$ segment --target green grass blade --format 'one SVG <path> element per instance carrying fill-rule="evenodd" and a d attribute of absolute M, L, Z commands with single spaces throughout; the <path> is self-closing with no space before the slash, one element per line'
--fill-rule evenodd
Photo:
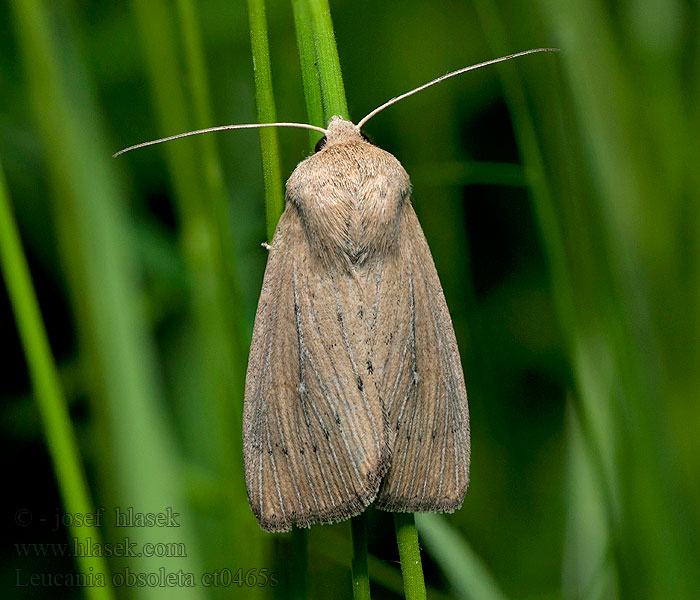
<path fill-rule="evenodd" d="M 327 559 L 338 565 L 346 565 L 348 558 L 353 552 L 352 543 L 341 531 L 342 527 L 325 527 L 313 530 L 314 543 L 310 547 L 310 553 L 317 560 Z M 379 586 L 399 596 L 403 595 L 403 584 L 401 572 L 396 566 L 391 565 L 377 557 L 367 553 L 369 576 L 373 586 Z M 447 596 L 436 589 L 429 587 L 428 594 L 431 599 L 438 600 L 446 600 Z"/>
<path fill-rule="evenodd" d="M 335 115 L 350 119 L 329 6 L 327 0 L 307 0 L 313 27 L 318 71 L 322 93 L 325 122 Z M 411 598 L 425 598 L 425 585 L 420 560 L 420 553 L 417 534 L 412 516 L 397 514 L 393 515 L 396 523 L 397 539 L 400 550 L 407 558 L 407 571 L 402 569 L 407 597 L 410 589 Z M 365 553 L 361 548 L 367 542 L 353 537 L 355 553 L 358 557 Z M 360 532 L 357 527 L 353 527 L 353 536 Z M 305 29 L 297 27 L 297 32 L 305 33 Z M 359 589 L 364 591 L 364 585 L 360 585 Z M 422 588 L 422 597 L 419 593 Z"/>
<path fill-rule="evenodd" d="M 328 2 L 315 0 L 293 0 L 297 41 L 300 58 L 307 111 L 310 123 L 325 125 L 331 115 L 349 116 Z M 367 555 L 366 517 L 361 515 L 352 519 L 353 554 L 352 567 L 353 594 L 355 598 L 368 599 L 370 595 Z M 316 136 L 311 138 L 312 149 L 314 144 Z"/>
<path fill-rule="evenodd" d="M 400 559 L 406 600 L 425 600 L 426 592 L 417 533 L 413 513 L 394 513 L 395 528 Z"/>
<path fill-rule="evenodd" d="M 562 597 L 568 600 L 593 600 L 612 599 L 618 597 L 608 523 L 608 515 L 604 499 L 601 494 L 600 471 L 591 463 L 590 456 L 591 450 L 573 408 L 569 406 L 567 423 L 568 429 L 567 483 L 565 493 L 567 506 L 562 573 Z"/>
<path fill-rule="evenodd" d="M 223 387 L 224 393 L 213 393 L 217 422 L 230 425 L 220 428 L 223 441 L 217 444 L 216 466 L 220 474 L 220 487 L 225 493 L 217 505 L 216 501 L 209 506 L 221 517 L 214 523 L 203 514 L 202 526 L 204 537 L 220 536 L 222 530 L 228 532 L 226 544 L 239 551 L 234 541 L 240 532 L 255 526 L 247 513 L 247 504 L 242 484 L 240 435 L 247 336 L 240 292 L 237 279 L 236 252 L 232 235 L 232 216 L 215 135 L 198 136 L 201 182 L 204 194 L 200 209 L 210 229 L 211 263 L 208 268 L 216 287 L 212 300 L 217 307 L 221 331 L 209 330 L 207 336 L 212 342 L 231 348 L 227 360 L 219 363 L 221 370 L 231 370 L 231 388 Z M 186 92 L 193 107 L 193 124 L 196 129 L 214 125 L 205 54 L 200 32 L 197 9 L 192 0 L 177 0 L 178 26 L 181 32 L 187 79 Z M 211 423 L 209 414 L 193 428 L 192 435 L 199 439 L 208 437 Z M 212 565 L 219 559 L 221 549 L 207 545 L 208 559 Z M 218 387 L 218 374 L 212 370 L 212 388 Z M 232 457 L 237 457 L 238 466 L 232 466 Z M 193 412 L 201 412 L 201 406 L 196 406 Z M 206 319 L 216 328 L 214 319 Z M 255 543 L 253 557 L 259 551 Z M 258 533 L 254 528 L 253 534 L 257 539 Z"/>
<path fill-rule="evenodd" d="M 313 27 L 318 67 L 323 98 L 324 120 L 326 125 L 331 116 L 338 115 L 350 119 L 335 39 L 329 4 L 327 0 L 307 0 Z"/>
<path fill-rule="evenodd" d="M 442 569 L 449 582 L 456 597 L 465 600 L 506 600 L 506 597 L 482 560 L 457 531 L 450 526 L 446 518 L 441 514 L 415 514 L 416 525 L 426 549 Z"/>
<path fill-rule="evenodd" d="M 353 517 L 351 522 L 353 543 L 352 573 L 353 589 L 353 596 L 354 600 L 370 600 L 370 584 L 368 571 L 367 544 L 366 513 Z"/>
<path fill-rule="evenodd" d="M 308 123 L 321 127 L 325 127 L 322 97 L 318 70 L 316 64 L 316 51 L 313 33 L 313 27 L 309 10 L 308 0 L 292 0 L 292 5 L 295 23 L 296 37 L 302 76 L 302 80 L 307 110 Z M 317 132 L 310 131 L 310 149 L 313 150 L 319 137 Z"/>
<path fill-rule="evenodd" d="M 260 123 L 276 121 L 276 112 L 273 91 L 265 6 L 264 0 L 248 0 L 248 11 L 250 27 L 251 46 L 253 58 L 258 119 Z M 264 128 L 259 130 L 262 159 L 265 195 L 266 217 L 268 240 L 272 241 L 279 218 L 283 210 L 284 195 L 281 173 L 277 132 L 275 128 Z"/>
<path fill-rule="evenodd" d="M 51 352 L 47 336 L 11 206 L 3 171 L 0 164 L 0 263 L 15 316 L 48 446 L 66 514 L 89 514 L 95 511 L 86 480 L 79 449 L 71 422 L 65 396 Z M 89 598 L 96 600 L 110 600 L 114 595 L 106 560 L 100 556 L 87 555 L 76 558 L 80 572 L 104 578 L 105 586 L 89 586 L 86 591 Z M 87 537 L 97 545 L 101 544 L 100 530 L 92 528 L 85 529 L 70 525 L 70 536 L 84 547 L 88 547 Z"/>

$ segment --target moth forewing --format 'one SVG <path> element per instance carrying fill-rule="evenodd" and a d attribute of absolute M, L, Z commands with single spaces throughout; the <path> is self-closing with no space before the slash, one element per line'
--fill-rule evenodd
<path fill-rule="evenodd" d="M 403 285 L 395 287 L 399 293 L 395 301 L 404 317 L 398 320 L 402 345 L 392 356 L 392 368 L 385 376 L 384 394 L 391 428 L 394 435 L 392 464 L 382 483 L 376 504 L 380 508 L 396 511 L 437 511 L 452 512 L 461 506 L 469 482 L 470 444 L 467 396 L 454 330 L 436 270 L 426 241 L 412 206 L 407 202 L 403 209 L 400 238 Z M 403 385 L 396 385 L 402 379 Z"/>

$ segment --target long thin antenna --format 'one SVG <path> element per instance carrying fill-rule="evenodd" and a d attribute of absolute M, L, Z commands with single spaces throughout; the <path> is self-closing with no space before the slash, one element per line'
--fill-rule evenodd
<path fill-rule="evenodd" d="M 278 122 L 276 123 L 250 124 L 229 125 L 219 126 L 187 132 L 163 138 L 137 144 L 123 149 L 112 155 L 115 158 L 125 153 L 136 149 L 161 143 L 181 138 L 212 132 L 228 130 L 247 129 L 270 127 L 290 127 L 308 129 L 317 131 L 326 134 L 327 130 L 313 125 L 301 123 Z"/>
<path fill-rule="evenodd" d="M 133 150 L 177 139 L 206 133 L 229 130 L 248 129 L 271 127 L 289 127 L 306 129 L 320 132 L 326 135 L 328 130 L 310 124 L 286 122 L 278 122 L 274 123 L 225 125 L 196 130 L 141 143 L 125 148 L 111 155 L 115 158 Z M 368 120 L 386 108 L 414 94 L 454 76 L 486 66 L 506 61 L 515 58 L 530 54 L 542 52 L 555 52 L 560 50 L 556 48 L 537 48 L 486 61 L 448 73 L 392 99 L 372 111 L 357 123 L 357 129 L 361 128 Z"/>
<path fill-rule="evenodd" d="M 357 123 L 357 129 L 361 128 L 368 120 L 386 108 L 412 95 L 447 79 L 464 73 L 473 70 L 526 55 L 541 52 L 555 52 L 560 50 L 557 48 L 537 48 L 490 60 L 470 66 L 448 73 L 403 94 L 393 98 L 372 111 Z"/>

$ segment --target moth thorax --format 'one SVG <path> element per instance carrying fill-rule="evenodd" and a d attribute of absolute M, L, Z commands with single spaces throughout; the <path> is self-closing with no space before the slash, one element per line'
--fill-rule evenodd
<path fill-rule="evenodd" d="M 384 253 L 390 249 L 397 237 L 402 204 L 408 200 L 409 184 L 408 176 L 398 160 L 390 154 L 368 143 L 361 141 L 343 144 L 336 144 L 310 157 L 299 165 L 287 183 L 288 201 L 298 210 L 310 244 L 317 247 L 317 255 L 336 256 L 355 265 L 361 265 L 371 256 Z"/>

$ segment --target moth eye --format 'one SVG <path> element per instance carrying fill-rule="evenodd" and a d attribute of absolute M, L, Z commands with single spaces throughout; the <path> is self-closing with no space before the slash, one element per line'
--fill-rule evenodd
<path fill-rule="evenodd" d="M 314 151 L 315 153 L 318 152 L 325 147 L 327 140 L 326 136 L 324 135 L 323 137 L 319 139 L 315 146 Z"/>
<path fill-rule="evenodd" d="M 371 144 L 373 144 L 373 139 L 371 138 L 363 132 L 361 130 L 361 136 L 363 139 L 365 141 Z"/>

